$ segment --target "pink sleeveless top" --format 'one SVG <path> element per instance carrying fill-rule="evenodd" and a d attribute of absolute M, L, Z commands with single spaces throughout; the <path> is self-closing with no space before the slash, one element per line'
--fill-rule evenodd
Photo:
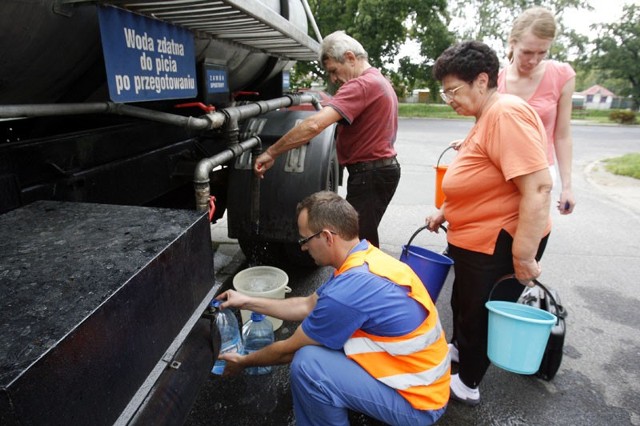
<path fill-rule="evenodd" d="M 544 74 L 538 86 L 532 96 L 526 100 L 534 109 L 540 117 L 544 125 L 546 131 L 548 143 L 547 150 L 547 157 L 550 165 L 554 164 L 555 140 L 555 131 L 558 108 L 558 103 L 561 96 L 562 90 L 567 82 L 575 76 L 575 72 L 570 65 L 552 60 L 548 60 L 546 64 Z M 508 93 L 506 78 L 506 68 L 500 71 L 498 78 L 498 91 L 501 93 Z"/>

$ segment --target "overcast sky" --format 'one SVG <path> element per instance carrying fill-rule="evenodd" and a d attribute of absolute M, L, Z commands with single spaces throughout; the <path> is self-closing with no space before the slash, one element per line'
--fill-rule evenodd
<path fill-rule="evenodd" d="M 595 23 L 609 23 L 617 21 L 621 18 L 624 4 L 640 4 L 640 0 L 590 0 L 589 3 L 594 7 L 594 11 L 579 11 L 576 13 L 564 13 L 564 19 L 565 23 L 568 27 L 572 28 L 581 33 L 587 35 L 590 33 L 589 26 Z"/>

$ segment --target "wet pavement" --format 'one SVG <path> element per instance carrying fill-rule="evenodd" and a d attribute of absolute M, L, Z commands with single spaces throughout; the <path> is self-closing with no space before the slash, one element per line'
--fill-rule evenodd
<path fill-rule="evenodd" d="M 211 375 L 206 385 L 202 387 L 185 426 L 226 425 L 242 426 L 269 425 L 276 426 L 295 425 L 292 407 L 292 401 L 289 384 L 289 365 L 274 366 L 271 374 L 263 376 L 242 375 L 228 379 Z M 293 286 L 292 291 L 286 297 L 304 296 L 308 294 L 310 288 L 314 289 L 321 285 L 334 270 L 328 267 L 314 269 L 286 267 L 290 282 L 297 283 L 304 281 L 304 286 Z M 300 323 L 285 321 L 275 333 L 275 340 L 287 339 Z M 355 412 L 350 415 L 351 425 L 375 426 L 384 424 Z M 223 274 L 217 274 L 217 279 L 222 281 L 221 291 L 232 286 L 231 281 L 233 274 L 226 274 L 232 271 L 229 266 L 225 266 Z M 246 258 L 238 251 L 230 261 L 229 265 L 235 265 L 241 268 L 247 267 Z M 236 312 L 238 318 L 240 313 Z"/>
<path fill-rule="evenodd" d="M 513 374 L 491 366 L 481 385 L 482 403 L 474 409 L 452 401 L 438 425 L 640 425 L 640 286 L 636 278 L 640 275 L 640 181 L 608 174 L 603 170 L 602 159 L 640 151 L 640 128 L 584 128 L 575 126 L 574 189 L 578 204 L 573 216 L 561 216 L 552 211 L 554 229 L 543 262 L 542 282 L 557 289 L 569 313 L 562 366 L 553 381 L 548 382 L 535 377 Z M 433 201 L 433 169 L 419 162 L 421 158 L 436 159 L 448 140 L 465 131 L 465 124 L 446 122 L 435 130 L 442 123 L 428 120 L 401 120 L 398 151 L 403 175 L 399 189 L 381 224 L 381 248 L 397 258 L 408 238 L 423 221 Z M 288 382 L 288 366 L 277 366 L 272 375 L 265 377 L 242 376 L 232 379 L 210 377 L 203 387 L 185 425 L 193 426 L 219 424 L 280 426 L 295 424 Z M 247 266 L 234 240 L 226 240 L 224 220 L 213 226 L 214 241 L 217 245 L 215 267 L 222 287 L 229 286 L 234 272 Z M 311 270 L 286 267 L 293 296 L 310 294 L 332 272 L 328 267 Z M 441 293 L 437 304 L 445 331 L 451 331 L 451 314 L 449 306 L 452 275 Z M 443 249 L 444 236 L 421 236 L 413 243 L 435 251 Z M 362 415 L 352 414 L 351 425 L 377 426 L 381 423 Z M 288 337 L 298 324 L 286 322 L 276 335 L 277 340 Z"/>

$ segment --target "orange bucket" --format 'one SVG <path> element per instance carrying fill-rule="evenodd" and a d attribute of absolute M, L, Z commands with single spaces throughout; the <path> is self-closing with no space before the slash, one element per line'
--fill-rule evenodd
<path fill-rule="evenodd" d="M 442 190 L 442 181 L 446 172 L 448 168 L 448 165 L 438 165 L 434 167 L 436 171 L 435 184 L 435 204 L 436 208 L 440 208 L 444 202 L 445 196 Z"/>
<path fill-rule="evenodd" d="M 449 146 L 443 151 L 438 159 L 436 166 L 434 166 L 436 172 L 435 183 L 435 206 L 439 209 L 442 205 L 445 199 L 445 196 L 442 190 L 442 181 L 446 172 L 448 168 L 448 165 L 440 165 L 440 162 L 443 156 L 453 146 Z"/>

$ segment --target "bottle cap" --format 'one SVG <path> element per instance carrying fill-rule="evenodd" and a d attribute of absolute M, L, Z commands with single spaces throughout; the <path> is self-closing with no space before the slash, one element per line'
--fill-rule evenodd
<path fill-rule="evenodd" d="M 219 308 L 221 303 L 221 301 L 216 299 L 213 299 L 210 303 L 210 307 L 213 308 Z"/>
<path fill-rule="evenodd" d="M 258 322 L 262 321 L 267 317 L 263 314 L 257 313 L 256 312 L 252 312 L 251 315 L 251 320 L 254 322 Z"/>

